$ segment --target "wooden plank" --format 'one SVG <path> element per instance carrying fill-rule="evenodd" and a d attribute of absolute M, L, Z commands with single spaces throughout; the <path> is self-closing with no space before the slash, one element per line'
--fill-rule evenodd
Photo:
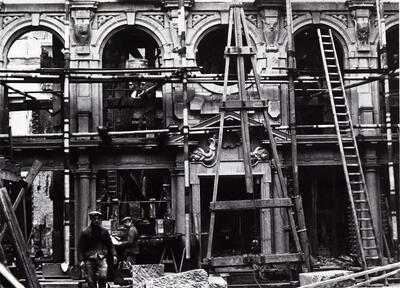
<path fill-rule="evenodd" d="M 209 265 L 213 267 L 227 267 L 242 266 L 249 265 L 253 263 L 258 264 L 274 264 L 294 262 L 302 262 L 302 255 L 295 253 L 286 253 L 284 254 L 280 254 L 258 255 L 241 255 L 218 257 L 214 257 L 209 260 Z"/>
<path fill-rule="evenodd" d="M 257 50 L 254 46 L 229 46 L 225 47 L 225 55 L 255 55 Z"/>
<path fill-rule="evenodd" d="M 10 229 L 10 235 L 12 239 L 12 244 L 18 261 L 21 267 L 19 267 L 24 274 L 28 288 L 41 288 L 32 262 L 27 251 L 27 247 L 20 228 L 14 211 L 12 207 L 10 199 L 7 190 L 4 188 L 0 188 L 0 211 L 1 215 Z"/>
<path fill-rule="evenodd" d="M 231 210 L 246 210 L 255 209 L 274 208 L 291 207 L 293 206 L 292 202 L 290 198 L 276 198 L 272 199 L 266 199 L 244 200 L 221 201 L 215 202 L 210 202 L 210 210 L 216 211 Z"/>
<path fill-rule="evenodd" d="M 218 137 L 216 156 L 216 169 L 213 186 L 213 191 L 212 202 L 215 202 L 217 199 L 219 179 L 220 169 L 220 160 L 221 158 L 222 144 L 224 128 L 225 112 L 222 110 L 220 114 L 219 132 Z M 207 258 L 210 259 L 212 254 L 213 239 L 214 235 L 215 216 L 215 212 L 211 211 L 209 228 L 209 232 L 207 246 Z M 226 102 L 227 96 L 227 88 L 229 71 L 230 59 L 231 58 L 227 57 L 225 62 L 224 79 L 224 88 L 222 96 L 222 102 Z M 233 14 L 231 8 L 229 11 L 228 33 L 227 40 L 227 45 L 231 44 L 233 20 Z"/>
<path fill-rule="evenodd" d="M 263 100 L 249 100 L 245 101 L 235 100 L 230 100 L 223 103 L 221 103 L 221 105 L 220 109 L 226 110 L 229 111 L 234 111 L 246 109 L 246 110 L 265 109 L 268 107 L 267 101 Z"/>
<path fill-rule="evenodd" d="M 9 103 L 9 111 L 18 111 L 37 110 L 49 110 L 53 108 L 52 104 L 52 100 L 25 100 L 25 101 L 17 103 Z"/>

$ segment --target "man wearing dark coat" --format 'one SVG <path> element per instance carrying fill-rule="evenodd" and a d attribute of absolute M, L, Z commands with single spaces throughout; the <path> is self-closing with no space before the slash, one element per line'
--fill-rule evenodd
<path fill-rule="evenodd" d="M 86 267 L 86 277 L 88 285 L 88 288 L 96 288 L 98 283 L 100 288 L 105 288 L 107 283 L 107 273 L 108 267 L 106 258 L 112 256 L 115 265 L 117 262 L 116 252 L 111 240 L 109 233 L 106 229 L 101 226 L 101 220 L 102 214 L 98 211 L 93 211 L 89 213 L 91 224 L 81 232 L 78 245 L 78 256 L 81 263 L 81 267 Z"/>

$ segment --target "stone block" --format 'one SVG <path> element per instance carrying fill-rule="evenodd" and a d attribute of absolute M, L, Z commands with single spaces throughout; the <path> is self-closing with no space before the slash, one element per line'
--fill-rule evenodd
<path fill-rule="evenodd" d="M 172 274 L 167 275 L 159 278 L 150 280 L 145 282 L 147 288 L 163 288 L 167 287 L 182 288 L 209 288 L 210 286 L 208 282 L 208 275 L 206 271 L 202 269 L 195 269 L 197 270 L 192 270 L 180 273 Z"/>
<path fill-rule="evenodd" d="M 209 276 L 208 279 L 208 283 L 209 281 L 210 288 L 226 288 L 228 287 L 227 283 L 225 279 L 219 276 Z"/>
<path fill-rule="evenodd" d="M 299 274 L 300 286 L 317 283 L 323 281 L 329 280 L 335 278 L 349 275 L 354 273 L 352 271 L 342 270 L 331 270 L 327 271 L 322 271 L 306 273 L 301 273 Z M 349 280 L 343 281 L 336 284 L 325 285 L 320 287 L 328 288 L 339 287 L 347 287 L 351 286 L 354 282 L 354 280 L 350 279 Z"/>
<path fill-rule="evenodd" d="M 132 268 L 132 277 L 133 287 L 140 287 L 138 288 L 144 287 L 145 281 L 164 276 L 164 265 L 162 264 L 145 264 L 141 265 L 133 265 Z"/>

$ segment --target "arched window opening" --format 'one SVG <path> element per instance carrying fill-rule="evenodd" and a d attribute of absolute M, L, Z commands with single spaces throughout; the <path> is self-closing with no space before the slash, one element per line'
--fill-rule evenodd
<path fill-rule="evenodd" d="M 61 132 L 62 126 L 62 113 L 61 109 L 62 97 L 62 86 L 57 83 L 12 83 L 7 90 L 9 114 L 9 120 L 13 135 L 20 135 L 36 133 L 44 133 Z M 63 44 L 58 37 L 51 33 L 43 30 L 38 30 L 25 33 L 21 36 L 11 45 L 7 55 L 7 69 L 26 70 L 31 70 L 41 68 L 64 68 L 64 58 L 62 52 Z M 30 96 L 22 95 L 18 91 L 24 92 Z"/>
<path fill-rule="evenodd" d="M 103 101 L 105 125 L 112 130 L 129 130 L 152 129 L 160 128 L 162 125 L 162 97 L 160 89 L 147 93 L 144 92 L 156 83 L 150 82 L 136 81 L 138 82 L 112 82 L 103 84 Z M 144 68 L 161 67 L 162 63 L 160 47 L 152 36 L 142 30 L 135 28 L 129 28 L 116 33 L 107 42 L 104 48 L 102 60 L 103 68 L 117 69 L 134 68 Z"/>
<path fill-rule="evenodd" d="M 25 197 L 25 205 L 18 207 L 16 211 L 17 217 L 22 226 L 25 239 L 29 239 L 28 243 L 28 249 L 31 257 L 39 261 L 60 262 L 63 258 L 63 247 L 64 243 L 62 222 L 63 216 L 63 193 L 59 193 L 63 188 L 63 174 L 56 171 L 41 170 L 33 181 L 29 198 Z M 27 81 L 22 83 L 4 83 L 4 89 L 9 111 L 9 123 L 13 136 L 44 133 L 62 132 L 62 102 L 63 92 L 61 83 L 44 83 Z M 45 30 L 34 30 L 21 35 L 11 44 L 7 54 L 6 68 L 10 70 L 27 70 L 60 68 L 64 68 L 64 59 L 62 51 L 64 46 L 59 37 Z M 11 200 L 13 203 L 21 187 L 18 183 L 10 183 L 4 184 L 11 193 Z M 15 251 L 9 250 L 5 254 L 10 264 L 14 260 Z M 8 238 L 6 236 L 3 244 L 11 246 Z M 27 172 L 22 169 L 21 175 L 26 176 Z"/>
<path fill-rule="evenodd" d="M 224 74 L 225 66 L 225 61 L 224 54 L 225 48 L 227 44 L 228 30 L 228 25 L 220 25 L 218 28 L 210 31 L 201 39 L 197 47 L 196 54 L 196 60 L 197 64 L 200 68 L 200 72 L 207 74 Z M 229 74 L 236 75 L 237 68 L 236 62 L 232 56 L 230 63 Z M 249 57 L 245 57 L 245 73 L 249 74 L 252 68 L 251 63 Z M 252 43 L 247 44 L 243 36 L 243 45 L 252 45 Z M 234 34 L 232 37 L 234 40 Z"/>
<path fill-rule="evenodd" d="M 333 117 L 328 93 L 322 95 L 314 96 L 320 89 L 326 88 L 325 80 L 321 79 L 315 82 L 300 81 L 295 87 L 296 109 L 296 121 L 297 125 L 306 125 L 333 124 Z M 320 28 L 324 33 L 328 29 L 324 26 L 314 25 L 309 25 L 295 34 L 294 38 L 296 57 L 296 65 L 301 75 L 310 76 L 324 77 L 323 65 L 319 43 L 317 29 Z M 302 128 L 298 129 L 298 134 L 317 134 L 334 133 L 334 129 L 328 129 L 324 130 L 312 128 Z M 333 34 L 336 49 L 340 67 L 343 69 L 344 57 L 343 48 L 338 38 Z"/>

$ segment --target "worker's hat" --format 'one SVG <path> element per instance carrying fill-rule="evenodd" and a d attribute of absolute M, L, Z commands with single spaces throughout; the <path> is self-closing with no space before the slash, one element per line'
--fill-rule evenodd
<path fill-rule="evenodd" d="M 124 218 L 121 220 L 122 223 L 129 220 L 132 220 L 132 217 L 128 216 Z"/>
<path fill-rule="evenodd" d="M 90 212 L 89 213 L 89 217 L 92 217 L 97 215 L 98 216 L 102 216 L 102 213 L 98 211 L 92 211 Z"/>

